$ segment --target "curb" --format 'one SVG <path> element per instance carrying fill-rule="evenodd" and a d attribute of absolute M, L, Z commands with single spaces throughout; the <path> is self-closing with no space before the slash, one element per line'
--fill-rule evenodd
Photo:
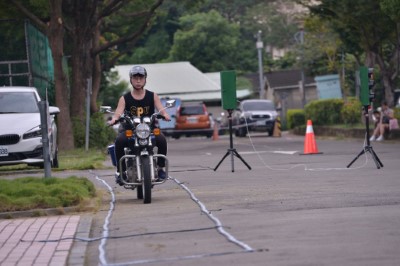
<path fill-rule="evenodd" d="M 89 239 L 89 237 L 91 229 L 93 217 L 90 215 L 85 214 L 87 215 L 82 215 L 75 235 L 76 240 L 74 241 L 68 257 L 68 260 L 67 265 L 78 265 L 76 266 L 86 265 L 85 262 L 86 256 L 86 252 L 89 241 L 85 241 L 81 239 Z"/>
<path fill-rule="evenodd" d="M 95 205 L 92 200 L 91 203 L 86 206 L 80 206 L 64 207 L 56 208 L 42 209 L 38 209 L 22 211 L 8 212 L 4 212 L 0 213 L 0 219 L 7 219 L 28 218 L 47 216 L 50 216 L 70 214 L 74 213 L 78 214 L 82 213 L 83 214 L 86 212 L 91 212 L 96 211 L 96 209 Z"/>

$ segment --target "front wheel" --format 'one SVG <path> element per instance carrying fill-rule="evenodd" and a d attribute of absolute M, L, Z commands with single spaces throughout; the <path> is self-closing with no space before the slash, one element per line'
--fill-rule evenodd
<path fill-rule="evenodd" d="M 152 187 L 150 163 L 149 157 L 146 156 L 141 158 L 141 164 L 143 180 L 143 192 L 144 204 L 148 204 L 151 203 L 151 193 Z"/>

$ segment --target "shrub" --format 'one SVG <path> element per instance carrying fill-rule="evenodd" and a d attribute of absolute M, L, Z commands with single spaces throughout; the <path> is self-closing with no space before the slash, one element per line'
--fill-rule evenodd
<path fill-rule="evenodd" d="M 397 107 L 393 109 L 394 113 L 394 117 L 398 119 L 399 121 L 400 119 L 400 107 Z"/>
<path fill-rule="evenodd" d="M 303 109 L 289 109 L 287 112 L 287 127 L 288 129 L 292 129 L 298 126 L 304 125 L 305 123 L 305 113 Z"/>
<path fill-rule="evenodd" d="M 344 105 L 341 111 L 341 113 L 342 121 L 346 124 L 354 124 L 361 123 L 362 107 L 362 105 L 360 101 L 355 98 L 351 97 L 353 98 L 348 98 L 348 100 Z"/>
<path fill-rule="evenodd" d="M 115 140 L 116 134 L 112 128 L 107 126 L 102 113 L 97 112 L 92 115 L 90 119 L 89 132 L 89 148 L 97 148 L 104 149 L 107 145 Z M 73 120 L 74 135 L 75 145 L 77 148 L 81 148 L 85 147 L 85 143 L 86 125 L 79 120 L 75 118 Z"/>
<path fill-rule="evenodd" d="M 341 99 L 323 99 L 321 100 L 316 100 L 309 103 L 305 106 L 305 118 L 312 120 L 314 125 L 325 125 L 340 124 L 342 123 L 341 114 L 341 110 L 343 107 L 344 101 Z"/>

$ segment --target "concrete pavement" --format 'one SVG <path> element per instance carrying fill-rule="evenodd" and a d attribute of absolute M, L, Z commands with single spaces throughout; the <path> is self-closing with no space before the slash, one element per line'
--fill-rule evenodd
<path fill-rule="evenodd" d="M 170 175 L 191 189 L 198 200 L 206 206 L 208 211 L 221 221 L 222 225 L 232 236 L 253 248 L 255 252 L 248 252 L 239 246 L 230 243 L 216 231 L 215 224 L 199 211 L 199 207 L 177 183 L 169 181 L 164 185 L 155 187 L 152 204 L 146 205 L 135 198 L 135 191 L 125 190 L 113 183 L 112 169 L 97 171 L 87 175 L 99 188 L 103 186 L 93 176 L 98 176 L 110 184 L 116 196 L 114 213 L 111 218 L 108 230 L 110 237 L 104 245 L 104 254 L 99 254 L 100 241 L 87 242 L 77 240 L 81 238 L 100 238 L 104 231 L 104 224 L 110 200 L 106 192 L 103 207 L 96 213 L 69 214 L 60 216 L 7 220 L 1 220 L 0 243 L 0 254 L 6 254 L 5 259 L 11 259 L 12 250 L 2 249 L 11 246 L 21 251 L 24 246 L 41 245 L 43 252 L 36 255 L 32 265 L 49 265 L 55 254 L 64 254 L 56 247 L 65 248 L 69 240 L 53 242 L 38 242 L 41 238 L 29 243 L 20 240 L 29 235 L 29 224 L 41 224 L 48 240 L 59 238 L 65 234 L 71 236 L 67 228 L 75 228 L 75 241 L 69 246 L 70 255 L 64 259 L 65 265 L 98 265 L 102 256 L 108 264 L 197 265 L 389 265 L 400 265 L 399 245 L 400 203 L 398 168 L 400 143 L 374 143 L 374 148 L 384 165 L 383 169 L 377 170 L 372 160 L 362 156 L 349 170 L 345 167 L 359 152 L 363 144 L 360 140 L 325 141 L 316 140 L 323 155 L 297 156 L 303 147 L 303 139 L 284 136 L 280 139 L 259 137 L 253 139 L 254 143 L 249 143 L 247 138 L 235 139 L 235 148 L 252 167 L 250 171 L 235 157 L 235 173 L 231 172 L 231 158 L 226 158 L 217 171 L 212 171 L 229 147 L 227 140 L 223 138 L 217 141 L 193 138 L 176 141 L 170 140 L 169 158 L 172 163 Z M 2 259 L 0 265 L 19 265 L 13 262 Z M 15 234 L 14 245 L 3 242 Z M 54 229 L 64 227 L 62 233 Z M 20 261 L 26 252 L 20 252 Z M 27 223 L 22 228 L 17 225 Z"/>

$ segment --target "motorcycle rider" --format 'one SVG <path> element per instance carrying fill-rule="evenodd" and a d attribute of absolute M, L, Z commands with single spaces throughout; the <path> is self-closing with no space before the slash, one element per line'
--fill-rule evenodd
<path fill-rule="evenodd" d="M 155 113 L 155 109 L 159 110 L 163 109 L 163 106 L 158 95 L 156 93 L 144 88 L 146 84 L 147 72 L 145 68 L 141 66 L 133 66 L 129 72 L 130 82 L 132 86 L 132 90 L 121 96 L 114 114 L 109 124 L 112 125 L 116 123 L 122 114 L 126 111 L 135 116 L 150 116 Z M 124 157 L 124 148 L 128 145 L 128 141 L 124 129 L 117 137 L 115 143 L 115 152 L 117 163 L 123 155 Z M 155 137 L 155 145 L 158 149 L 158 153 L 165 155 L 167 154 L 167 143 L 164 135 L 162 133 Z M 157 158 L 158 174 L 158 179 L 166 179 L 165 166 L 165 159 L 161 158 Z M 123 185 L 120 179 L 122 175 L 120 173 L 125 173 L 125 164 L 122 164 L 124 169 L 119 169 L 119 162 L 117 165 L 116 181 L 119 185 Z M 171 120 L 169 114 L 164 110 L 160 112 L 165 118 L 166 122 Z"/>

